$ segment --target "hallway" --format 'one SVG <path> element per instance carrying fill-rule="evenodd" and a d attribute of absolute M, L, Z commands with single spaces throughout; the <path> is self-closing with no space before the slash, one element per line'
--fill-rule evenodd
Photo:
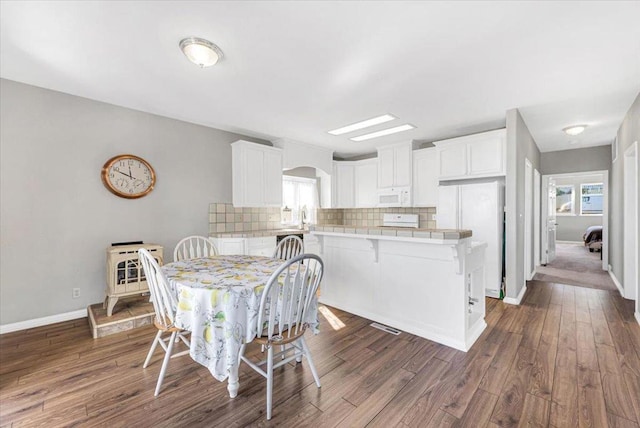
<path fill-rule="evenodd" d="M 573 285 L 604 290 L 618 290 L 607 271 L 602 270 L 601 252 L 591 252 L 580 243 L 556 243 L 556 258 L 550 263 L 545 266 L 538 266 L 533 280 L 552 282 L 569 285 Z"/>

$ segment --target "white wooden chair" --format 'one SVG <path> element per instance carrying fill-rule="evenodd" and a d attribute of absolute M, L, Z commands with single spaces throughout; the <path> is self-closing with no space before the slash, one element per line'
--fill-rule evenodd
<path fill-rule="evenodd" d="M 316 293 L 323 274 L 323 262 L 318 256 L 311 254 L 302 254 L 283 263 L 272 275 L 269 279 L 262 295 L 257 318 L 258 328 L 263 330 L 253 341 L 265 347 L 267 354 L 266 360 L 255 362 L 244 356 L 246 344 L 242 345 L 239 353 L 241 360 L 246 362 L 252 368 L 267 379 L 267 420 L 272 418 L 273 370 L 294 360 L 301 362 L 303 355 L 307 360 L 317 386 L 321 386 L 320 381 L 304 337 L 307 325 L 304 321 L 311 304 L 316 298 Z M 274 347 L 279 345 L 286 348 L 274 354 Z"/>
<path fill-rule="evenodd" d="M 217 256 L 218 252 L 212 240 L 206 237 L 200 236 L 190 236 L 179 241 L 175 248 L 173 257 L 174 261 L 204 257 Z"/>
<path fill-rule="evenodd" d="M 173 354 L 173 348 L 175 343 L 182 341 L 189 349 L 190 343 L 186 336 L 189 332 L 182 330 L 174 325 L 176 312 L 177 300 L 170 288 L 166 277 L 153 257 L 150 252 L 143 248 L 138 250 L 139 258 L 144 270 L 155 312 L 154 324 L 158 330 L 145 361 L 143 365 L 143 369 L 147 367 L 158 344 L 164 349 L 165 354 L 159 375 L 154 395 L 158 396 L 168 365 L 169 359 L 189 353 L 188 349 L 179 353 Z M 166 333 L 171 333 L 170 337 L 166 338 L 161 337 Z"/>
<path fill-rule="evenodd" d="M 273 254 L 273 258 L 277 258 L 285 260 L 288 260 L 300 254 L 304 253 L 304 245 L 302 240 L 298 237 L 293 235 L 289 235 L 282 239 L 277 245 Z"/>

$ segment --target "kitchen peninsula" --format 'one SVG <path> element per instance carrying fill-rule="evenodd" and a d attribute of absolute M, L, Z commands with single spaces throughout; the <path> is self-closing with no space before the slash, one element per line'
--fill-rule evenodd
<path fill-rule="evenodd" d="M 325 225 L 310 227 L 311 236 L 317 237 L 326 270 L 321 286 L 320 302 L 457 349 L 467 351 L 486 327 L 484 293 L 484 255 L 486 244 L 472 242 L 470 230 L 413 229 L 385 227 L 359 227 L 339 225 Z"/>

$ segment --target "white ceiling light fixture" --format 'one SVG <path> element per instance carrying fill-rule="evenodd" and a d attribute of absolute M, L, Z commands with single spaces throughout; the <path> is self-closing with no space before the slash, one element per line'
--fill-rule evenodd
<path fill-rule="evenodd" d="M 202 68 L 215 65 L 224 56 L 220 48 L 211 42 L 207 40 L 195 37 L 189 37 L 180 41 L 179 46 L 187 58 L 192 62 Z"/>
<path fill-rule="evenodd" d="M 586 129 L 587 125 L 574 125 L 569 127 L 563 128 L 563 131 L 567 134 L 573 136 L 577 135 L 581 133 Z"/>
<path fill-rule="evenodd" d="M 397 118 L 389 114 L 384 115 L 380 116 L 369 119 L 339 128 L 334 130 L 328 131 L 329 134 L 336 135 L 340 135 L 372 126 L 390 121 Z"/>
<path fill-rule="evenodd" d="M 416 128 L 415 126 L 408 124 L 403 125 L 392 128 L 390 128 L 375 132 L 351 138 L 350 140 L 358 142 L 367 140 L 379 137 L 393 134 Z"/>

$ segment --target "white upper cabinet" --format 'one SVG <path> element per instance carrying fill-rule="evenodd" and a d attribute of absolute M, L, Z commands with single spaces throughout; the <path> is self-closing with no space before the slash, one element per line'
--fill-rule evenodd
<path fill-rule="evenodd" d="M 412 174 L 412 142 L 407 142 L 378 148 L 378 187 L 383 188 L 411 186 Z"/>
<path fill-rule="evenodd" d="M 441 141 L 433 143 L 437 149 L 437 162 L 439 180 L 447 180 L 502 176 L 506 175 L 506 129 L 492 131 Z"/>
<path fill-rule="evenodd" d="M 334 161 L 334 171 L 332 183 L 333 187 L 333 208 L 351 208 L 372 207 L 376 207 L 378 164 L 377 159 L 369 159 L 358 161 Z"/>
<path fill-rule="evenodd" d="M 336 161 L 334 164 L 334 171 L 332 183 L 333 187 L 333 208 L 353 208 L 355 205 L 355 195 L 354 191 L 355 187 L 355 172 L 353 162 L 342 162 Z"/>
<path fill-rule="evenodd" d="M 436 207 L 438 199 L 438 165 L 437 152 L 435 147 L 413 151 L 413 205 L 420 207 Z"/>
<path fill-rule="evenodd" d="M 376 159 L 368 159 L 354 162 L 355 186 L 355 207 L 359 208 L 372 207 L 376 207 L 377 197 L 377 187 L 378 163 Z"/>
<path fill-rule="evenodd" d="M 232 143 L 232 171 L 233 205 L 237 207 L 258 207 L 281 206 L 282 200 L 282 156 L 281 149 L 241 140 Z"/>

